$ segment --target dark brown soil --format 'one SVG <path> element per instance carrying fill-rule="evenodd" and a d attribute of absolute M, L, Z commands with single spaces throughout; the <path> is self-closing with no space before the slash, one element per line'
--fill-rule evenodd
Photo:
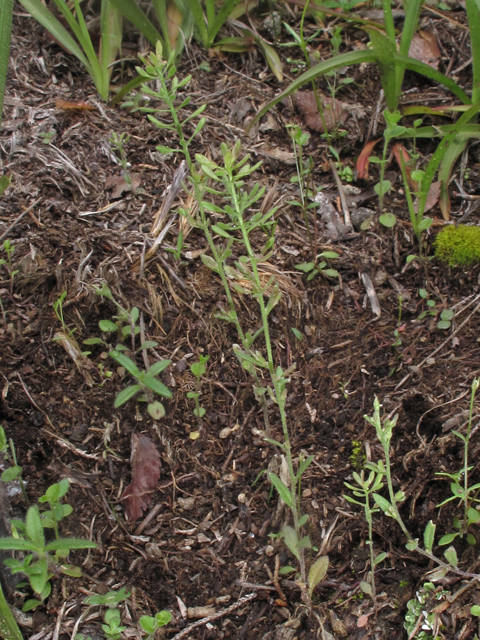
<path fill-rule="evenodd" d="M 83 578 L 53 578 L 53 593 L 26 623 L 25 637 L 45 640 L 71 637 L 74 631 L 101 638 L 101 613 L 82 604 L 85 596 L 126 587 L 132 596 L 121 606 L 126 638 L 139 637 L 138 617 L 167 608 L 174 615 L 163 636 L 169 640 L 196 619 L 183 608 L 206 607 L 217 613 L 237 603 L 238 607 L 186 633 L 189 639 L 376 638 L 381 640 L 407 638 L 403 625 L 407 604 L 435 566 L 407 550 L 401 528 L 378 512 L 374 517 L 374 548 L 389 555 L 376 569 L 377 609 L 359 587 L 369 571 L 368 528 L 362 512 L 344 499 L 345 485 L 365 462 L 383 459 L 382 449 L 364 415 L 372 415 L 375 395 L 381 400 L 383 414 L 399 414 L 391 445 L 394 485 L 407 496 L 399 509 L 412 535 L 421 539 L 428 520 L 436 522 L 438 535 L 451 531 L 452 518 L 462 512 L 453 501 L 440 510 L 435 506 L 450 496 L 448 481 L 434 474 L 460 470 L 464 451 L 447 420 L 467 410 L 472 379 L 480 374 L 479 268 L 451 269 L 436 261 L 406 263 L 406 255 L 418 252 L 399 181 L 386 204 L 399 217 L 395 229 L 384 229 L 376 218 L 371 228 L 334 243 L 318 229 L 318 251 L 334 250 L 341 256 L 330 265 L 339 271 L 341 280 L 318 277 L 309 282 L 294 266 L 312 259 L 307 230 L 298 209 L 287 203 L 297 197 L 291 143 L 284 124 L 302 121 L 289 104 L 280 105 L 251 137 L 244 129 L 260 106 L 279 90 L 260 53 L 209 58 L 211 73 L 198 68 L 208 55 L 193 43 L 179 65 L 178 76 L 193 75 L 188 91 L 195 105 L 207 104 L 207 123 L 193 149 L 219 161 L 220 143 L 241 139 L 243 152 L 264 163 L 253 178 L 272 191 L 278 225 L 271 265 L 282 274 L 284 296 L 270 317 L 275 360 L 285 368 L 296 362 L 286 398 L 294 457 L 304 452 L 315 457 L 302 480 L 302 507 L 309 516 L 309 533 L 316 552 L 330 556 L 327 577 L 315 590 L 312 614 L 303 606 L 299 586 L 277 574 L 279 567 L 295 563 L 281 540 L 268 536 L 279 531 L 286 518 L 264 472 L 280 454 L 262 438 L 263 418 L 249 378 L 231 350 L 237 339 L 233 327 L 215 317 L 226 298 L 220 281 L 200 262 L 205 240 L 196 229 L 186 235 L 180 261 L 164 249 L 177 245 L 178 218 L 152 259 L 143 260 L 153 242 L 151 227 L 180 159 L 156 154 L 156 145 L 175 143 L 139 114 L 102 105 L 82 67 L 60 49 L 32 19 L 17 14 L 0 141 L 3 172 L 12 171 L 13 183 L 0 200 L 0 233 L 15 246 L 13 287 L 5 268 L 0 268 L 0 292 L 5 314 L 0 321 L 0 423 L 14 442 L 32 505 L 50 484 L 66 476 L 72 484 L 67 497 L 75 512 L 62 523 L 61 536 L 89 537 L 99 545 L 97 551 L 72 553 L 72 560 L 82 566 Z M 173 360 L 161 377 L 173 394 L 162 421 L 151 420 L 144 405 L 133 400 L 114 410 L 115 396 L 132 380 L 97 346 L 90 347 L 89 368 L 82 373 L 54 335 L 62 328 L 52 305 L 65 290 L 64 323 L 78 342 L 101 335 L 98 322 L 113 317 L 116 309 L 93 291 L 106 281 L 119 302 L 142 313 L 146 339 L 159 342 L 148 358 Z M 131 433 L 145 433 L 158 448 L 162 462 L 160 481 L 143 522 L 128 523 L 121 494 L 131 480 Z M 377 109 L 379 80 L 374 66 L 346 71 L 356 80 L 337 97 L 364 110 L 364 118 L 346 120 L 346 137 L 335 143 L 344 164 L 353 168 Z M 438 612 L 439 638 L 473 639 L 478 626 L 468 611 L 480 598 L 477 582 L 451 574 L 437 583 L 453 595 Z M 445 51 L 440 67 L 448 66 L 447 55 L 455 55 L 455 68 L 469 55 L 462 33 L 437 16 L 426 15 Z M 210 356 L 200 402 L 206 410 L 201 437 L 194 441 L 188 435 L 197 430 L 193 401 L 186 395 L 196 387 L 189 366 L 201 354 Z M 314 159 L 314 184 L 335 191 L 325 139 L 313 131 L 305 153 Z M 435 104 L 450 97 L 429 80 L 407 75 L 405 103 Z M 128 132 L 127 157 L 139 188 L 123 191 L 121 171 L 109 147 L 111 132 Z M 417 318 L 426 307 L 418 289 L 426 289 L 439 310 L 456 310 L 451 330 L 437 330 L 435 317 Z M 471 547 L 458 541 L 459 568 L 478 573 L 478 544 Z M 260 317 L 251 298 L 235 297 L 242 323 L 257 328 Z M 463 187 L 478 196 L 478 148 L 473 144 Z M 471 482 L 478 482 L 479 441 L 475 418 L 470 446 Z M 381 317 L 373 315 L 361 275 L 369 274 L 381 305 Z M 442 225 L 439 208 L 433 208 L 434 225 L 427 238 L 426 255 L 433 255 L 434 236 Z M 56 107 L 57 101 L 88 102 L 93 110 L 68 110 Z M 452 185 L 452 212 L 461 217 L 466 205 Z M 273 438 L 282 439 L 278 413 L 269 407 Z M 10 602 L 20 608 L 28 589 L 9 589 Z M 18 496 L 11 499 L 11 515 L 24 515 L 25 506 Z M 363 31 L 345 30 L 346 43 L 367 39 Z M 317 41 L 321 55 L 329 55 L 329 37 Z M 181 191 L 171 212 L 190 203 Z M 376 167 L 370 180 L 356 183 L 363 191 L 376 182 Z M 56 136 L 46 145 L 41 134 L 52 130 Z M 7 230 L 30 205 L 32 209 L 6 234 Z M 434 147 L 426 142 L 420 149 L 427 157 Z M 398 325 L 402 344 L 392 347 Z M 399 325 L 399 292 L 404 297 Z"/>

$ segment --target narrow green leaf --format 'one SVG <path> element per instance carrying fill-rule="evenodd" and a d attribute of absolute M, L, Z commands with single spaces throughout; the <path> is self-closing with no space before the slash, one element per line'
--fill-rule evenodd
<path fill-rule="evenodd" d="M 172 396 L 170 389 L 157 379 L 148 375 L 144 377 L 143 382 L 145 385 L 156 393 L 162 396 L 167 398 L 171 398 Z"/>
<path fill-rule="evenodd" d="M 120 392 L 117 396 L 115 400 L 114 407 L 117 408 L 121 406 L 138 393 L 141 389 L 140 385 L 130 385 Z"/>
<path fill-rule="evenodd" d="M 270 481 L 276 488 L 281 498 L 290 509 L 293 504 L 293 498 L 289 489 L 278 476 L 272 473 L 268 473 L 268 477 Z"/>
<path fill-rule="evenodd" d="M 117 350 L 111 350 L 108 355 L 113 358 L 116 362 L 125 368 L 130 374 L 136 378 L 140 378 L 140 372 L 138 368 L 132 360 L 127 356 Z"/>
<path fill-rule="evenodd" d="M 88 540 L 71 538 L 72 539 L 62 539 L 56 540 L 46 545 L 45 548 L 46 551 L 71 550 L 78 549 L 97 549 L 97 544 Z"/>
<path fill-rule="evenodd" d="M 432 552 L 436 527 L 434 523 L 430 520 L 427 525 L 424 532 L 424 543 L 426 551 L 430 553 Z"/>
<path fill-rule="evenodd" d="M 138 6 L 134 0 L 110 0 L 113 6 L 121 12 L 125 18 L 131 22 L 145 37 L 154 47 L 157 41 L 164 43 L 164 40 L 142 9 Z"/>

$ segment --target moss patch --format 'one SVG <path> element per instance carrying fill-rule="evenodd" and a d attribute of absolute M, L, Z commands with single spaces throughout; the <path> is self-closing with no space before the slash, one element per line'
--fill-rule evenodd
<path fill-rule="evenodd" d="M 459 225 L 458 227 L 452 226 L 447 226 L 437 235 L 435 245 L 435 255 L 440 261 L 448 263 L 449 266 L 465 266 L 474 264 L 480 262 L 480 227 L 474 226 Z"/>

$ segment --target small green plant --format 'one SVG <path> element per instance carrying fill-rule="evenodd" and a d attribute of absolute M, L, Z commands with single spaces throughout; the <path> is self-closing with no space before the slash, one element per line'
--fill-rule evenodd
<path fill-rule="evenodd" d="M 10 482 L 18 479 L 25 505 L 28 505 L 28 500 L 22 476 L 22 468 L 17 463 L 16 451 L 13 440 L 10 437 L 8 445 L 5 433 L 3 428 L 0 424 L 0 452 L 7 461 L 9 457 L 8 449 L 10 448 L 10 454 L 12 458 L 13 465 L 1 473 L 1 478 L 3 482 Z"/>
<path fill-rule="evenodd" d="M 329 277 L 338 277 L 339 273 L 334 269 L 329 267 L 327 260 L 339 258 L 339 254 L 333 251 L 324 251 L 317 255 L 316 256 L 314 261 L 307 263 L 302 263 L 295 265 L 295 268 L 307 274 L 307 281 L 311 280 L 319 274 Z M 322 257 L 324 259 L 319 262 Z"/>
<path fill-rule="evenodd" d="M 347 501 L 363 508 L 368 527 L 368 543 L 370 552 L 370 571 L 366 581 L 362 581 L 360 584 L 361 591 L 371 596 L 376 605 L 375 567 L 387 557 L 387 553 L 382 552 L 375 556 L 373 545 L 373 514 L 380 511 L 378 505 L 371 503 L 372 496 L 383 488 L 383 484 L 384 469 L 383 464 L 379 463 L 379 470 L 371 470 L 367 478 L 363 469 L 360 473 L 353 472 L 352 476 L 357 485 L 354 485 L 344 482 L 345 486 L 350 489 L 355 497 L 353 498 L 347 494 L 343 496 Z"/>
<path fill-rule="evenodd" d="M 335 166 L 337 170 L 339 176 L 341 180 L 345 182 L 350 183 L 354 181 L 354 174 L 352 169 L 348 166 L 343 165 L 341 161 L 338 153 L 334 147 L 329 146 L 330 153 L 334 156 L 335 160 Z"/>
<path fill-rule="evenodd" d="M 12 559 L 7 559 L 3 562 L 9 567 L 12 573 L 24 573 L 28 578 L 30 586 L 38 598 L 27 600 L 23 607 L 24 611 L 32 610 L 51 594 L 51 578 L 59 573 L 74 577 L 80 577 L 82 573 L 79 567 L 61 563 L 72 550 L 79 549 L 96 548 L 97 544 L 83 539 L 63 539 L 58 537 L 57 523 L 71 512 L 71 506 L 60 503 L 60 498 L 64 496 L 69 486 L 68 480 L 64 479 L 59 483 L 52 485 L 38 502 L 48 502 L 52 510 L 40 513 L 38 506 L 32 506 L 28 509 L 25 522 L 15 519 L 11 521 L 12 537 L 0 538 L 0 549 L 21 551 L 25 554 L 23 561 Z M 46 544 L 44 528 L 55 528 L 56 539 L 52 542 Z"/>
<path fill-rule="evenodd" d="M 427 306 L 426 310 L 422 311 L 418 317 L 419 320 L 423 320 L 427 316 L 438 317 L 439 310 L 436 307 L 436 302 L 432 299 L 430 297 L 428 293 L 425 289 L 419 289 L 419 295 L 425 302 Z M 444 330 L 451 328 L 451 323 L 454 318 L 454 312 L 449 309 L 445 309 L 440 312 L 440 319 L 437 323 L 437 329 Z"/>
<path fill-rule="evenodd" d="M 170 612 L 163 610 L 164 611 L 157 612 L 154 617 L 145 615 L 140 617 L 139 622 L 142 629 L 147 635 L 145 636 L 145 640 L 153 640 L 155 636 L 156 630 L 170 623 L 172 616 Z"/>
<path fill-rule="evenodd" d="M 118 609 L 118 605 L 129 597 L 130 593 L 126 593 L 125 588 L 115 591 L 110 591 L 103 595 L 93 595 L 84 599 L 84 603 L 90 606 L 103 606 L 107 608 L 104 614 L 104 624 L 101 625 L 105 635 L 108 640 L 119 640 L 126 627 L 121 625 L 121 615 Z"/>
<path fill-rule="evenodd" d="M 4 266 L 8 273 L 10 280 L 10 294 L 13 294 L 13 285 L 15 276 L 18 274 L 18 269 L 15 269 L 13 265 L 12 259 L 15 249 L 15 247 L 8 238 L 3 243 L 4 250 L 7 255 L 7 259 L 0 258 L 0 266 Z"/>
<path fill-rule="evenodd" d="M 130 139 L 130 135 L 124 132 L 119 135 L 113 131 L 109 141 L 112 149 L 119 163 L 123 170 L 123 177 L 127 185 L 132 189 L 132 181 L 129 169 L 130 165 L 127 160 L 125 146 Z"/>
<path fill-rule="evenodd" d="M 462 538 L 465 536 L 467 541 L 470 545 L 475 545 L 477 540 L 471 532 L 471 525 L 480 523 L 480 511 L 474 507 L 475 503 L 480 503 L 478 496 L 480 489 L 480 482 L 469 486 L 469 472 L 473 469 L 473 465 L 469 466 L 469 445 L 472 425 L 474 402 L 476 393 L 480 384 L 480 379 L 476 378 L 472 383 L 470 401 L 469 414 L 467 428 L 465 434 L 455 431 L 451 432 L 463 443 L 464 450 L 463 455 L 463 467 L 459 472 L 451 474 L 444 472 L 437 472 L 436 475 L 447 478 L 451 480 L 450 488 L 453 495 L 440 503 L 437 507 L 441 507 L 450 502 L 459 500 L 463 510 L 462 518 L 454 517 L 453 525 L 456 531 L 445 535 L 441 537 L 438 543 L 440 545 L 448 545 L 458 536 Z"/>
<path fill-rule="evenodd" d="M 209 360 L 209 356 L 204 356 L 200 355 L 198 361 L 191 364 L 190 368 L 192 373 L 195 377 L 195 391 L 189 392 L 187 394 L 187 398 L 194 399 L 195 403 L 194 415 L 196 416 L 199 430 L 200 431 L 202 427 L 202 419 L 206 412 L 204 408 L 200 406 L 199 400 L 201 393 L 201 377 L 205 375 L 206 371 L 206 364 Z"/>
<path fill-rule="evenodd" d="M 66 289 L 53 304 L 53 308 L 56 315 L 58 319 L 61 323 L 64 334 L 70 338 L 72 338 L 74 333 L 75 333 L 76 329 L 71 330 L 67 327 L 64 319 L 63 308 L 63 303 L 67 295 Z"/>
<path fill-rule="evenodd" d="M 166 414 L 163 405 L 158 401 L 153 400 L 152 392 L 160 396 L 168 398 L 172 397 L 171 391 L 156 377 L 171 364 L 171 360 L 164 360 L 158 361 L 145 370 L 140 370 L 132 358 L 124 352 L 129 352 L 133 357 L 144 350 L 155 347 L 159 344 L 154 341 L 144 341 L 136 350 L 135 345 L 136 337 L 140 332 L 140 328 L 137 323 L 139 318 L 139 311 L 136 306 L 129 310 L 122 307 L 116 300 L 107 285 L 103 284 L 102 288 L 95 289 L 97 293 L 114 303 L 118 310 L 118 314 L 113 316 L 112 320 L 105 319 L 99 322 L 99 328 L 106 334 L 115 333 L 120 341 L 113 350 L 103 339 L 97 337 L 84 340 L 84 344 L 89 345 L 102 344 L 111 350 L 107 354 L 136 379 L 136 383 L 128 386 L 119 393 L 115 400 L 114 407 L 118 408 L 142 391 L 141 401 L 148 401 L 148 411 L 155 420 Z M 130 349 L 124 345 L 123 341 L 130 338 Z M 107 378 L 110 372 L 106 371 Z"/>
<path fill-rule="evenodd" d="M 460 266 L 458 267 L 468 266 L 480 262 L 480 227 L 474 226 L 459 225 L 458 227 L 451 225 L 445 227 L 438 233 L 435 243 L 435 254 L 438 259 L 452 267 Z"/>
<path fill-rule="evenodd" d="M 445 599 L 449 592 L 440 587 L 436 587 L 432 582 L 426 582 L 416 593 L 415 598 L 408 601 L 405 617 L 404 627 L 412 640 L 436 640 L 441 637 L 438 634 L 441 624 L 440 616 L 432 610 L 441 601 Z"/>

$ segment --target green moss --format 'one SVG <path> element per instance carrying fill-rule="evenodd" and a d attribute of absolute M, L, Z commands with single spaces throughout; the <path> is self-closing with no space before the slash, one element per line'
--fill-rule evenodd
<path fill-rule="evenodd" d="M 449 266 L 467 266 L 480 262 L 480 227 L 474 226 L 459 225 L 458 227 L 452 226 L 447 226 L 437 235 L 435 245 L 435 255 L 440 261 L 448 263 Z"/>

